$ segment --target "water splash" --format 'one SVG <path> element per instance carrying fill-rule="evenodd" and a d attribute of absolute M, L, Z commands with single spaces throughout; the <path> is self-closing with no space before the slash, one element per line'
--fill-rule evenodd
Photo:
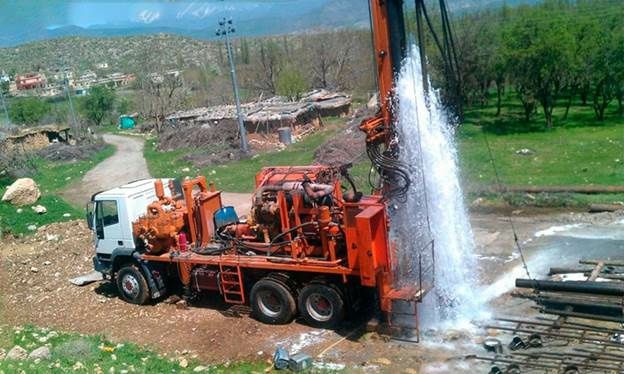
<path fill-rule="evenodd" d="M 435 276 L 435 287 L 425 298 L 421 307 L 421 324 L 430 327 L 445 322 L 470 321 L 484 311 L 475 294 L 477 283 L 475 272 L 477 263 L 474 253 L 475 244 L 463 198 L 457 163 L 457 153 L 453 131 L 436 91 L 431 90 L 423 96 L 423 84 L 418 51 L 414 46 L 404 62 L 397 82 L 397 131 L 400 143 L 400 160 L 409 166 L 411 178 L 410 190 L 405 201 L 395 201 L 392 213 L 392 236 L 397 244 L 398 282 L 400 286 L 418 282 L 419 254 L 421 254 L 423 267 L 431 263 L 432 255 L 427 243 L 434 242 Z"/>

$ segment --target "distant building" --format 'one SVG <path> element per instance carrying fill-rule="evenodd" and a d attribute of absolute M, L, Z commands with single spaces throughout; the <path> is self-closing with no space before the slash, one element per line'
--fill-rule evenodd
<path fill-rule="evenodd" d="M 64 81 L 66 79 L 70 81 L 70 82 L 74 80 L 74 75 L 73 71 L 68 68 L 64 69 L 58 69 L 54 71 L 52 77 L 54 81 L 60 82 Z"/>
<path fill-rule="evenodd" d="M 95 64 L 95 68 L 101 70 L 107 69 L 109 68 L 109 64 L 106 62 L 103 62 Z"/>
<path fill-rule="evenodd" d="M 15 81 L 17 90 L 28 90 L 38 88 L 42 88 L 46 86 L 47 82 L 45 75 L 41 73 L 26 73 L 28 74 L 18 75 L 15 77 Z"/>
<path fill-rule="evenodd" d="M 3 70 L 0 74 L 0 82 L 10 82 L 11 80 L 8 74 Z"/>

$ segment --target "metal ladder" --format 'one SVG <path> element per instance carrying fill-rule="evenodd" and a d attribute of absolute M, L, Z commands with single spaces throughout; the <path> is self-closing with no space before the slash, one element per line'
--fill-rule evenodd
<path fill-rule="evenodd" d="M 219 265 L 220 271 L 220 279 L 222 287 L 223 295 L 225 301 L 232 304 L 245 304 L 245 299 L 242 275 L 241 270 L 239 266 L 229 266 L 221 264 Z"/>

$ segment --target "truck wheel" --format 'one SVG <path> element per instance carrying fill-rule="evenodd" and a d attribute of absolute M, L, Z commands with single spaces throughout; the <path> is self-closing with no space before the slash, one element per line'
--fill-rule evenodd
<path fill-rule="evenodd" d="M 121 298 L 127 302 L 140 305 L 145 304 L 149 298 L 149 288 L 145 277 L 137 267 L 133 265 L 126 265 L 118 271 L 116 278 L 117 287 Z"/>
<path fill-rule="evenodd" d="M 335 289 L 328 285 L 317 283 L 312 283 L 305 286 L 299 294 L 298 303 L 299 310 L 302 317 L 306 323 L 314 327 L 323 328 L 332 328 L 339 324 L 344 317 L 345 312 L 344 301 L 340 293 Z"/>
<path fill-rule="evenodd" d="M 296 303 L 294 298 L 288 288 L 273 279 L 268 278 L 264 278 L 255 283 L 250 292 L 250 302 L 253 313 L 257 319 L 264 323 L 271 324 L 285 324 L 289 322 L 294 318 L 296 311 Z"/>

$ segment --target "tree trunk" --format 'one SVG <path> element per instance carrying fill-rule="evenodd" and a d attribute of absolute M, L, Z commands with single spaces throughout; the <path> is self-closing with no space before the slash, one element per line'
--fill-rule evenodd
<path fill-rule="evenodd" d="M 499 81 L 496 81 L 497 99 L 497 110 L 495 115 L 496 117 L 500 116 L 501 112 L 501 105 L 502 89 L 501 85 Z"/>
<path fill-rule="evenodd" d="M 597 120 L 602 121 L 603 115 L 602 111 L 600 110 L 601 106 L 599 101 L 600 91 L 604 81 L 600 81 L 597 85 L 595 90 L 593 94 L 593 102 L 592 104 L 595 114 Z"/>
<path fill-rule="evenodd" d="M 553 126 L 552 115 L 553 108 L 554 106 L 554 100 L 552 103 L 548 96 L 544 96 L 540 101 L 542 105 L 543 110 L 546 123 L 546 129 L 551 130 Z"/>
<path fill-rule="evenodd" d="M 583 106 L 586 106 L 589 96 L 589 86 L 586 84 L 584 84 L 581 89 L 580 94 L 581 101 Z"/>

